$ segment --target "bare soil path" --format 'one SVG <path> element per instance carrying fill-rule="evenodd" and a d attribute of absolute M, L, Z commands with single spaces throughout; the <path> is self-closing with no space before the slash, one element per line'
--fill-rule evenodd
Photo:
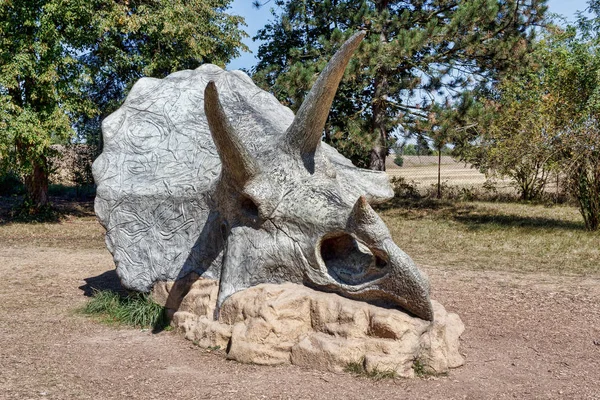
<path fill-rule="evenodd" d="M 301 369 L 293 366 L 262 367 L 227 361 L 222 353 L 203 350 L 171 332 L 153 333 L 136 329 L 105 326 L 75 313 L 86 301 L 92 287 L 105 288 L 117 284 L 111 256 L 103 249 L 101 228 L 90 218 L 57 225 L 60 239 L 45 240 L 36 229 L 25 231 L 17 229 L 8 236 L 0 236 L 0 399 L 392 399 L 504 399 L 600 399 L 600 278 L 445 269 L 422 267 L 430 275 L 435 298 L 461 316 L 466 326 L 462 346 L 468 364 L 444 377 L 422 379 L 374 381 L 368 378 Z"/>

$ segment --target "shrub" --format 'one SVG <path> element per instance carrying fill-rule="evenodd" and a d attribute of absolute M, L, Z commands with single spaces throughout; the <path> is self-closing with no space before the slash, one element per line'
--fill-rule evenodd
<path fill-rule="evenodd" d="M 18 175 L 13 172 L 7 172 L 7 173 L 0 175 L 0 196 L 4 196 L 19 195 L 24 193 L 24 185 L 22 181 Z"/>
<path fill-rule="evenodd" d="M 392 177 L 390 180 L 394 193 L 394 197 L 398 198 L 411 199 L 419 199 L 422 197 L 417 187 L 417 183 L 414 181 L 407 182 L 405 178 L 401 177 Z"/>
<path fill-rule="evenodd" d="M 394 159 L 394 162 L 397 166 L 402 167 L 404 162 L 402 155 L 398 154 L 397 154 Z"/>
<path fill-rule="evenodd" d="M 592 119 L 572 129 L 563 140 L 567 179 L 565 183 L 568 191 L 577 201 L 580 211 L 585 223 L 586 229 L 593 231 L 600 229 L 600 150 L 597 145 L 600 141 L 600 131 L 597 119 Z"/>
<path fill-rule="evenodd" d="M 12 208 L 9 214 L 11 220 L 15 222 L 34 223 L 58 222 L 60 219 L 60 215 L 54 207 L 50 204 L 40 206 L 31 200 L 26 198 L 24 200 Z"/>

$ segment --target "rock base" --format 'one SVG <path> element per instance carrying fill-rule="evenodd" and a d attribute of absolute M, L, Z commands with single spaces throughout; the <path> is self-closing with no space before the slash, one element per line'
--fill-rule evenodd
<path fill-rule="evenodd" d="M 219 282 L 190 275 L 184 281 L 156 283 L 153 293 L 154 300 L 167 308 L 172 319 L 172 325 L 187 338 L 202 347 L 227 349 L 227 358 L 241 362 L 268 365 L 289 364 L 331 371 L 342 371 L 357 365 L 368 373 L 389 372 L 402 377 L 413 377 L 416 370 L 423 373 L 442 374 L 462 365 L 465 361 L 459 352 L 459 338 L 465 328 L 457 314 L 447 312 L 441 304 L 433 301 L 434 321 L 428 322 L 393 309 L 387 309 L 344 298 L 335 294 L 319 292 L 297 284 L 263 284 L 235 294 L 224 303 L 217 320 L 214 318 Z"/>

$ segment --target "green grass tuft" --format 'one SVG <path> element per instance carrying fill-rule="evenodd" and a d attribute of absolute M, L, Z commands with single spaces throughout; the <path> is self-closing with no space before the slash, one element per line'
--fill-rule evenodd
<path fill-rule="evenodd" d="M 379 370 L 376 368 L 370 371 L 367 371 L 364 365 L 364 358 L 359 361 L 346 364 L 344 371 L 355 375 L 364 376 L 377 381 L 384 379 L 394 379 L 398 377 L 396 371 L 390 370 Z"/>
<path fill-rule="evenodd" d="M 167 318 L 165 309 L 154 302 L 149 294 L 138 293 L 122 296 L 115 292 L 107 290 L 105 291 L 96 291 L 90 301 L 85 305 L 81 311 L 84 315 L 98 316 L 102 322 L 110 324 L 126 325 L 144 328 L 152 328 L 155 330 L 163 330 L 169 326 L 169 322 Z"/>
<path fill-rule="evenodd" d="M 416 376 L 421 378 L 433 376 L 447 376 L 446 372 L 442 373 L 438 373 L 419 359 L 415 359 L 413 362 L 412 368 Z"/>
<path fill-rule="evenodd" d="M 414 372 L 417 377 L 423 377 L 429 375 L 429 372 L 427 368 L 424 363 L 420 360 L 416 358 L 413 362 L 412 368 Z"/>
<path fill-rule="evenodd" d="M 364 364 L 363 366 L 363 361 L 358 361 L 360 362 L 351 362 L 347 364 L 346 365 L 344 369 L 345 372 L 350 373 L 357 375 L 361 375 L 365 373 Z"/>

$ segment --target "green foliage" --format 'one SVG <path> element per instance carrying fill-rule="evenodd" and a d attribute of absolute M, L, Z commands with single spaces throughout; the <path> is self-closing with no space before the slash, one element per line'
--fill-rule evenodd
<path fill-rule="evenodd" d="M 600 120 L 600 36 L 597 31 L 600 26 L 600 2 L 590 2 L 591 9 L 597 16 L 591 19 L 581 16 L 576 26 L 568 26 L 565 30 L 550 25 L 531 55 L 535 68 L 527 68 L 500 79 L 491 92 L 479 99 L 480 106 L 484 112 L 474 118 L 479 135 L 472 143 L 463 144 L 457 148 L 463 158 L 480 167 L 484 172 L 510 177 L 520 190 L 524 200 L 535 198 L 541 194 L 551 173 L 564 176 L 567 191 L 577 201 L 588 230 L 600 229 L 600 152 L 598 148 L 600 133 L 597 127 Z"/>
<path fill-rule="evenodd" d="M 546 7 L 543 0 L 516 1 L 482 0 L 473 1 L 459 0 L 440 1 L 428 0 L 417 2 L 368 0 L 278 0 L 274 3 L 282 11 L 258 33 L 257 38 L 266 42 L 258 50 L 259 62 L 253 72 L 253 78 L 262 87 L 273 92 L 280 101 L 296 110 L 317 76 L 333 53 L 349 35 L 361 29 L 366 30 L 367 35 L 350 64 L 334 102 L 325 131 L 325 140 L 332 144 L 359 166 L 383 170 L 392 132 L 398 131 L 408 135 L 429 136 L 438 149 L 462 121 L 458 115 L 466 115 L 474 103 L 467 97 L 462 97 L 462 89 L 478 86 L 484 87 L 501 72 L 524 62 L 535 30 L 527 28 L 542 21 Z M 451 106 L 458 101 L 460 106 Z"/>
<path fill-rule="evenodd" d="M 390 370 L 379 370 L 376 368 L 372 370 L 367 371 L 364 365 L 364 358 L 359 361 L 347 363 L 344 369 L 345 372 L 360 376 L 365 376 L 376 381 L 384 379 L 394 379 L 398 377 L 396 371 Z"/>
<path fill-rule="evenodd" d="M 95 0 L 91 2 L 81 2 L 82 8 L 78 16 L 82 23 L 92 28 L 78 35 L 79 40 L 86 45 L 88 51 L 81 56 L 80 60 L 90 71 L 85 93 L 97 107 L 97 113 L 93 116 L 84 116 L 77 121 L 78 131 L 92 144 L 102 145 L 99 137 L 100 121 L 118 107 L 134 83 L 143 76 L 161 78 L 173 72 L 184 69 L 194 69 L 205 62 L 223 66 L 230 60 L 239 55 L 239 49 L 248 50 L 241 41 L 246 35 L 239 27 L 244 24 L 243 18 L 225 12 L 232 0 L 191 1 L 187 0 L 149 0 L 118 2 L 111 0 Z"/>
<path fill-rule="evenodd" d="M 0 170 L 12 170 L 24 178 L 28 199 L 38 208 L 47 204 L 48 175 L 50 171 L 51 143 L 69 143 L 75 133 L 73 127 L 96 143 L 101 119 L 116 108 L 136 80 L 143 76 L 161 77 L 181 68 L 194 68 L 207 61 L 223 65 L 238 53 L 244 33 L 238 29 L 243 19 L 224 12 L 231 0 L 192 1 L 182 0 L 151 0 L 131 1 L 97 0 L 10 0 L 0 4 L 0 143 Z"/>
<path fill-rule="evenodd" d="M 423 156 L 428 156 L 433 154 L 433 151 L 430 149 L 429 144 L 426 139 L 423 135 L 419 135 L 417 138 L 417 142 L 415 146 L 415 149 L 416 155 Z"/>
<path fill-rule="evenodd" d="M 421 377 L 427 376 L 429 374 L 427 369 L 425 365 L 421 360 L 417 359 L 413 361 L 413 363 L 412 368 L 416 376 Z"/>
<path fill-rule="evenodd" d="M 112 291 L 107 290 L 103 291 L 96 291 L 91 299 L 84 307 L 81 311 L 83 314 L 101 317 L 102 322 L 113 324 L 122 324 L 136 327 L 160 329 L 166 328 L 169 324 L 164 308 L 153 301 L 150 295 L 137 293 L 124 296 Z"/>
<path fill-rule="evenodd" d="M 419 359 L 415 359 L 413 362 L 412 368 L 416 376 L 421 378 L 430 376 L 434 376 L 447 375 L 445 374 L 441 374 L 437 373 L 430 367 L 426 365 L 423 361 Z"/>
<path fill-rule="evenodd" d="M 58 222 L 60 219 L 60 215 L 56 209 L 50 204 L 41 205 L 35 204 L 30 198 L 25 198 L 22 202 L 17 204 L 9 213 L 10 220 L 14 222 L 31 223 L 37 223 Z"/>
<path fill-rule="evenodd" d="M 530 200 L 540 197 L 551 173 L 556 166 L 558 153 L 554 145 L 555 140 L 554 119 L 549 103 L 545 98 L 541 73 L 525 71 L 520 75 L 515 74 L 501 81 L 497 86 L 499 100 L 485 100 L 485 106 L 488 111 L 481 121 L 481 135 L 468 160 L 488 176 L 509 177 L 515 185 L 523 200 Z"/>
<path fill-rule="evenodd" d="M 563 32 L 555 33 L 548 45 L 547 55 L 544 60 L 551 89 L 549 97 L 556 105 L 554 115 L 557 127 L 557 135 L 556 146 L 561 153 L 561 167 L 566 177 L 567 191 L 576 199 L 587 229 L 594 231 L 600 229 L 600 150 L 597 146 L 600 142 L 600 131 L 598 125 L 600 115 L 600 1 L 589 1 L 589 11 L 594 15 L 591 19 L 580 15 L 577 26 L 568 28 Z"/>
<path fill-rule="evenodd" d="M 11 171 L 7 171 L 7 172 L 0 174 L 0 196 L 5 196 L 18 195 L 22 194 L 24 190 L 24 186 L 22 181 L 18 175 Z"/>
<path fill-rule="evenodd" d="M 499 192 L 493 181 L 488 181 L 482 186 L 471 186 L 467 187 L 459 186 L 450 186 L 447 181 L 443 181 L 440 188 L 441 198 L 438 199 L 437 192 L 437 184 L 433 184 L 420 190 L 416 181 L 407 181 L 404 177 L 394 176 L 390 180 L 394 193 L 394 199 L 378 207 L 381 209 L 385 209 L 397 207 L 415 207 L 420 208 L 424 206 L 430 206 L 433 204 L 444 204 L 449 201 L 470 202 L 477 201 L 500 202 L 517 202 L 519 199 L 511 192 Z"/>
<path fill-rule="evenodd" d="M 404 163 L 404 159 L 403 159 L 402 155 L 398 154 L 396 154 L 394 160 L 394 162 L 397 166 L 402 167 Z"/>
<path fill-rule="evenodd" d="M 565 159 L 563 163 L 565 169 L 567 189 L 577 200 L 581 214 L 584 220 L 586 229 L 593 231 L 600 229 L 600 149 L 598 145 L 600 141 L 600 130 L 598 126 L 598 120 L 594 118 L 587 121 L 580 126 L 576 126 L 566 137 L 562 138 L 561 146 L 565 152 Z"/>
<path fill-rule="evenodd" d="M 401 152 L 404 155 L 419 155 L 417 147 L 413 144 L 406 144 L 406 145 L 402 147 Z"/>
<path fill-rule="evenodd" d="M 421 199 L 422 197 L 417 187 L 417 185 L 414 181 L 408 182 L 402 177 L 395 176 L 390 179 L 390 183 L 393 189 L 395 198 L 406 199 Z"/>

